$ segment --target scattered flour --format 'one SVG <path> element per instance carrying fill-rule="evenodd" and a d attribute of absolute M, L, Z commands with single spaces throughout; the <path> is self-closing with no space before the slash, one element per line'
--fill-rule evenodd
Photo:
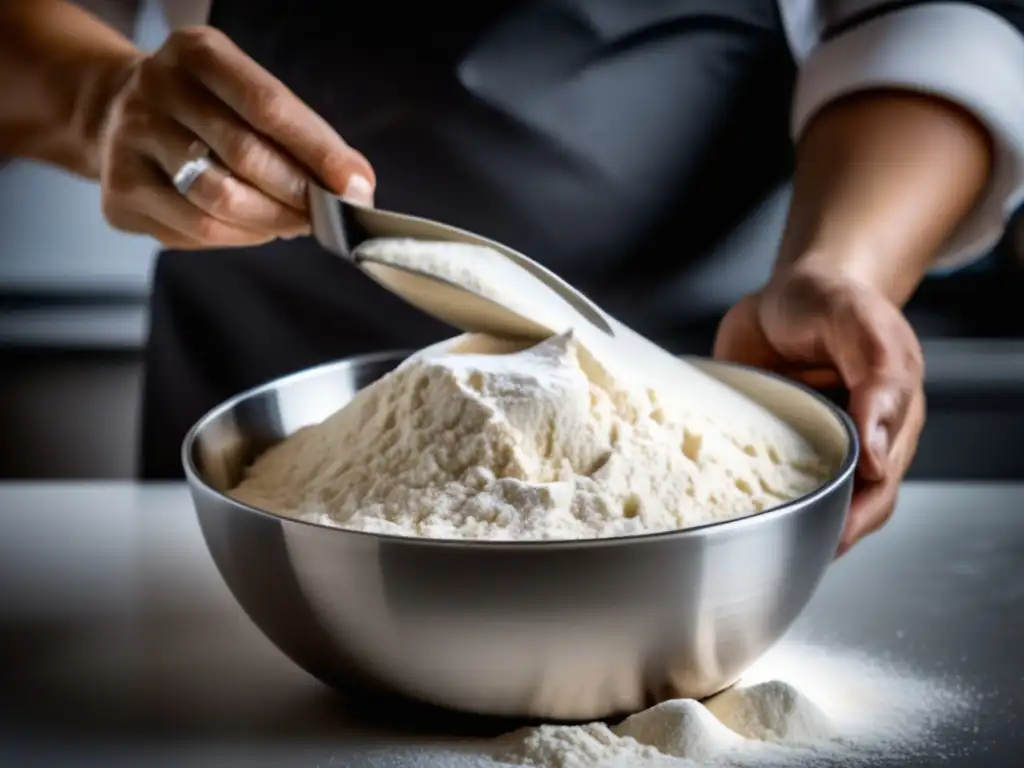
<path fill-rule="evenodd" d="M 444 538 L 507 539 L 571 539 L 626 535 L 684 527 L 750 514 L 807 492 L 820 484 L 828 469 L 803 439 L 773 416 L 726 387 L 717 389 L 695 370 L 672 382 L 673 392 L 640 385 L 625 372 L 600 360 L 567 332 L 527 349 L 515 343 L 471 335 L 418 355 L 363 391 L 346 407 L 318 425 L 304 429 L 259 458 L 233 495 L 248 504 L 326 525 L 391 534 Z M 360 763 L 370 768 L 541 766 L 545 768 L 667 768 L 844 764 L 857 757 L 914 751 L 966 705 L 960 693 L 858 655 L 787 643 L 766 654 L 736 686 L 706 701 L 668 700 L 617 724 L 547 725 L 519 730 L 479 749 L 381 751 Z M 383 243 L 373 256 L 402 263 L 426 260 L 434 272 L 491 296 L 497 283 L 480 279 L 477 249 Z"/>
<path fill-rule="evenodd" d="M 717 385 L 715 401 L 706 396 L 709 377 L 692 368 L 694 387 L 706 387 L 694 403 L 688 397 L 686 366 L 669 390 L 638 386 L 594 357 L 569 334 L 561 334 L 528 348 L 510 352 L 509 343 L 471 335 L 453 348 L 416 357 L 360 392 L 350 404 L 319 424 L 305 428 L 258 458 L 232 496 L 256 507 L 326 525 L 386 534 L 448 539 L 555 540 L 624 536 L 683 528 L 751 514 L 814 490 L 829 472 L 810 445 L 785 423 L 725 385 Z"/>
<path fill-rule="evenodd" d="M 492 754 L 498 764 L 575 768 L 722 766 L 842 765 L 856 758 L 884 754 L 889 756 L 914 753 L 941 725 L 966 710 L 969 700 L 960 692 L 855 654 L 828 652 L 801 644 L 768 653 L 738 685 L 703 703 L 690 700 L 671 700 L 629 717 L 618 725 L 543 726 L 510 734 Z"/>

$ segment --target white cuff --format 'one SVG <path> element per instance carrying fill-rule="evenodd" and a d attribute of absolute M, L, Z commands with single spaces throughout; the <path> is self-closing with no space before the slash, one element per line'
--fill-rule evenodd
<path fill-rule="evenodd" d="M 796 88 L 792 117 L 792 134 L 798 138 L 812 117 L 825 105 L 841 96 L 874 88 L 898 88 L 936 95 L 970 111 L 992 134 L 995 150 L 995 167 L 985 194 L 948 240 L 936 264 L 940 268 L 958 267 L 985 254 L 1000 239 L 1010 215 L 1024 199 L 1024 37 L 1000 16 L 967 3 L 926 3 L 890 12 L 849 29 L 817 47 L 802 64 Z"/>

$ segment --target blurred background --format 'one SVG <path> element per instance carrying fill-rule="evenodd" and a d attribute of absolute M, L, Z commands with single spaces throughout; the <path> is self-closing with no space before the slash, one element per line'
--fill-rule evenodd
<path fill-rule="evenodd" d="M 154 240 L 117 233 L 103 222 L 97 187 L 50 168 L 15 160 L 0 167 L 0 478 L 132 478 L 134 468 L 150 273 L 156 249 Z M 928 371 L 929 420 L 912 476 L 974 479 L 1024 477 L 1024 250 L 1024 217 L 1018 215 L 1000 246 L 984 263 L 965 272 L 929 280 L 910 304 L 907 311 L 924 342 Z M 707 354 L 716 319 L 736 297 L 730 277 L 767 275 L 785 211 L 788 190 L 781 188 L 723 247 L 729 250 L 708 274 L 695 276 L 691 296 L 700 296 L 707 321 L 694 328 L 691 352 Z M 136 41 L 147 50 L 157 47 L 167 33 L 162 14 L 150 1 L 133 29 Z"/>

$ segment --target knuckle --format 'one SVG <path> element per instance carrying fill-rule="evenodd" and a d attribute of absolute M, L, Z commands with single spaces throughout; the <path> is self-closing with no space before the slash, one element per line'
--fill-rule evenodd
<path fill-rule="evenodd" d="M 162 91 L 163 79 L 162 68 L 153 57 L 149 57 L 138 64 L 133 73 L 128 85 L 129 92 L 133 94 L 160 93 Z"/>
<path fill-rule="evenodd" d="M 907 371 L 915 380 L 923 379 L 925 371 L 925 359 L 920 345 L 914 337 L 913 343 L 909 344 L 904 356 L 904 364 Z"/>
<path fill-rule="evenodd" d="M 156 119 L 151 109 L 141 99 L 131 95 L 123 102 L 120 112 L 120 118 L 118 122 L 118 133 L 130 136 L 149 136 L 153 134 L 156 128 Z"/>
<path fill-rule="evenodd" d="M 898 490 L 893 493 L 891 501 L 881 511 L 877 519 L 876 524 L 872 529 L 872 531 L 877 531 L 889 523 L 893 516 L 898 500 Z"/>
<path fill-rule="evenodd" d="M 331 187 L 338 190 L 342 189 L 350 174 L 351 165 L 347 161 L 346 154 L 326 145 L 320 145 L 312 153 L 314 168 L 319 176 Z"/>
<path fill-rule="evenodd" d="M 136 217 L 124 204 L 124 198 L 120 195 L 105 190 L 101 200 L 101 212 L 105 221 L 112 227 L 121 231 L 134 232 L 133 223 Z"/>
<path fill-rule="evenodd" d="M 136 184 L 132 174 L 120 170 L 120 164 L 115 157 L 110 170 L 106 175 L 104 182 L 103 197 L 105 205 L 116 206 L 120 207 L 122 203 L 122 198 L 131 199 L 131 195 L 134 191 Z"/>
<path fill-rule="evenodd" d="M 224 158 L 238 174 L 253 181 L 263 175 L 266 170 L 268 149 L 257 135 L 245 130 L 231 131 L 224 141 Z"/>
<path fill-rule="evenodd" d="M 213 216 L 206 215 L 199 218 L 195 223 L 193 235 L 195 239 L 205 244 L 218 244 L 223 237 L 226 229 L 225 225 Z"/>
<path fill-rule="evenodd" d="M 261 85 L 252 87 L 246 95 L 244 109 L 257 117 L 259 121 L 273 128 L 284 124 L 287 120 L 288 110 L 287 100 L 277 87 L 269 85 Z"/>
<path fill-rule="evenodd" d="M 165 47 L 175 61 L 190 69 L 204 69 L 217 59 L 222 34 L 211 27 L 200 26 L 177 29 L 171 33 Z"/>
<path fill-rule="evenodd" d="M 124 216 L 123 211 L 113 196 L 108 192 L 103 194 L 101 202 L 101 212 L 104 219 L 108 224 L 116 229 L 123 229 Z"/>
<path fill-rule="evenodd" d="M 245 202 L 245 196 L 240 185 L 229 178 L 222 178 L 210 184 L 210 188 L 206 194 L 209 211 L 215 216 L 235 220 L 239 218 L 244 214 Z"/>

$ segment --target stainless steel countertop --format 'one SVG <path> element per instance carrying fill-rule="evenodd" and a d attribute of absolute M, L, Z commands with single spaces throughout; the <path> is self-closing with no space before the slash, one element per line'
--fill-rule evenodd
<path fill-rule="evenodd" d="M 442 733 L 481 725 L 370 720 L 293 666 L 260 635 L 233 602 L 208 557 L 184 487 L 177 485 L 86 484 L 0 485 L 0 765 L 93 766 L 286 766 L 292 768 L 383 765 L 370 752 L 391 746 L 436 744 Z M 974 721 L 940 734 L 935 752 L 890 765 L 1017 766 L 1024 744 L 1024 484 L 908 483 L 891 525 L 836 564 L 789 638 L 869 652 L 910 666 L 923 675 L 952 676 L 978 694 Z M 424 760 L 388 762 L 389 767 L 431 764 Z"/>

